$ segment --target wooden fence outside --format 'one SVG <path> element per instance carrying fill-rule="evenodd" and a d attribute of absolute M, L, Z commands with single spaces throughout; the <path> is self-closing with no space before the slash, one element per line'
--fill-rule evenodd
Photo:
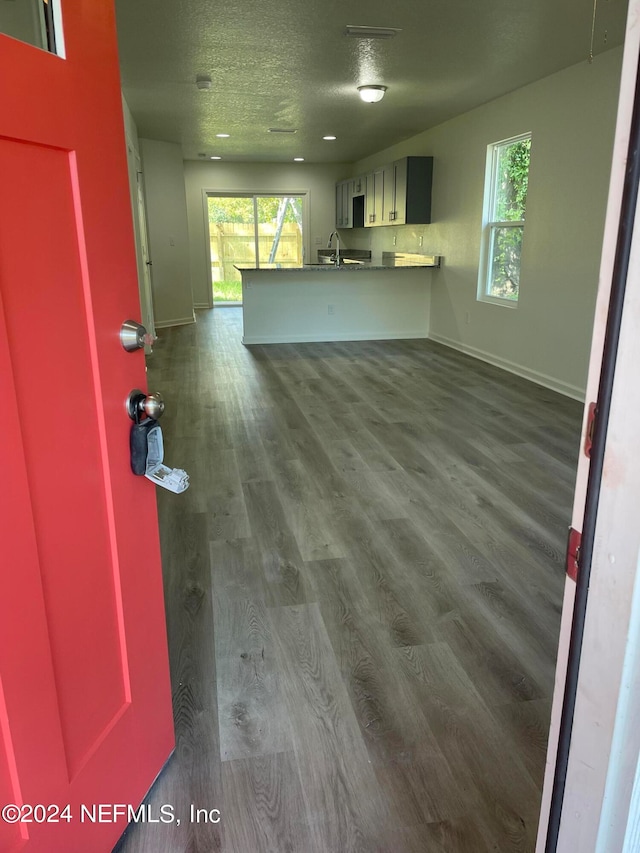
<path fill-rule="evenodd" d="M 231 223 L 210 223 L 210 244 L 213 282 L 224 281 L 240 281 L 240 275 L 235 266 L 255 266 L 255 241 L 253 224 Z M 278 245 L 275 262 L 284 267 L 301 266 L 303 262 L 302 247 L 302 235 L 296 222 L 284 223 Z M 258 240 L 260 264 L 264 265 L 268 262 L 276 230 L 275 223 L 265 223 L 258 226 Z"/>

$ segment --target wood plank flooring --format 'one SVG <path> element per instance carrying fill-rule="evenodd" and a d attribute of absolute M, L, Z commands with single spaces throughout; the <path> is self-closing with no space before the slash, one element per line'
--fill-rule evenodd
<path fill-rule="evenodd" d="M 581 405 L 547 390 L 427 340 L 242 347 L 240 308 L 199 313 L 197 325 L 164 330 L 149 363 L 149 386 L 164 393 L 167 405 L 163 423 L 166 462 L 189 470 L 192 488 L 180 496 L 158 491 L 177 749 L 148 797 L 151 805 L 173 804 L 181 825 L 133 825 L 118 846 L 119 853 L 474 853 L 534 850 L 552 692 L 563 582 L 563 560 L 577 455 Z M 189 805 L 221 810 L 221 823 L 188 822 Z"/>

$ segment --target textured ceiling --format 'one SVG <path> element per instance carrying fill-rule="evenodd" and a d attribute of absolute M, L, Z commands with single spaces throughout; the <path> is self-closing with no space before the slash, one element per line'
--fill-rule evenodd
<path fill-rule="evenodd" d="M 308 162 L 353 162 L 507 92 L 588 58 L 590 50 L 594 0 L 398 0 L 393 4 L 377 0 L 225 0 L 116 0 L 123 87 L 141 136 L 180 143 L 186 158 L 197 158 L 199 152 L 220 155 L 226 160 L 287 162 L 300 155 Z M 623 42 L 627 0 L 597 0 L 593 54 Z M 360 40 L 343 36 L 347 24 L 402 28 L 392 40 Z M 369 82 L 388 86 L 384 100 L 376 105 L 361 103 L 355 87 Z M 209 75 L 213 83 L 209 91 L 198 91 L 194 82 L 197 74 Z M 269 134 L 269 127 L 296 127 L 295 135 Z M 335 143 L 321 140 L 328 133 L 337 136 Z M 231 134 L 229 139 L 216 139 L 220 131 Z"/>

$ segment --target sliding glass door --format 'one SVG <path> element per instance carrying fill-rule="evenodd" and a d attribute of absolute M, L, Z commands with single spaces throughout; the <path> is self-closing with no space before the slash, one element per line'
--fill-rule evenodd
<path fill-rule="evenodd" d="M 303 196 L 249 194 L 245 195 L 212 194 L 208 195 L 208 217 L 214 305 L 236 305 L 241 303 L 241 277 L 236 267 L 266 267 L 277 268 L 302 266 L 304 261 L 303 220 Z"/>

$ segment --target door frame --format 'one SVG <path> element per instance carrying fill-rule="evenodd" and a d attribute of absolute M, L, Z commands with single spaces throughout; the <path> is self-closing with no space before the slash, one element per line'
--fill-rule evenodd
<path fill-rule="evenodd" d="M 125 139 L 126 143 L 128 175 L 132 212 L 133 225 L 142 323 L 148 332 L 155 337 L 155 314 L 154 310 L 151 265 L 146 210 L 146 198 L 144 192 L 144 179 L 137 137 L 130 134 L 128 125 L 125 118 Z M 128 110 L 126 102 L 123 96 L 123 109 Z M 145 245 L 147 258 L 144 250 Z M 148 347 L 145 351 L 150 351 Z"/>
<path fill-rule="evenodd" d="M 136 249 L 140 280 L 140 294 L 143 322 L 149 333 L 155 337 L 155 314 L 153 298 L 152 265 L 149 239 L 146 200 L 144 185 L 144 174 L 142 168 L 140 154 L 135 152 L 136 175 L 135 191 L 136 197 L 136 206 L 134 212 L 134 220 L 137 225 L 136 240 Z"/>
<path fill-rule="evenodd" d="M 629 832 L 639 832 L 640 784 L 636 778 L 640 748 L 640 730 L 631 724 L 640 714 L 640 575 L 638 568 L 640 529 L 633 509 L 640 505 L 640 461 L 635 450 L 640 429 L 640 407 L 636 377 L 640 351 L 637 330 L 640 325 L 640 220 L 626 215 L 622 205 L 629 160 L 628 155 L 639 76 L 640 38 L 640 0 L 630 0 L 624 49 L 615 138 L 585 408 L 571 527 L 593 537 L 592 559 L 581 566 L 590 595 L 575 614 L 577 596 L 574 580 L 566 580 L 546 770 L 536 853 L 573 853 L 578 850 L 606 853 L 631 852 Z M 632 227 L 619 341 L 613 349 L 615 373 L 610 391 L 611 406 L 608 421 L 595 427 L 602 432 L 602 480 L 592 485 L 590 517 L 585 514 L 591 467 L 598 465 L 597 458 L 590 462 L 583 450 L 588 424 L 588 403 L 603 400 L 601 378 L 606 332 L 616 265 L 619 261 L 618 245 Z M 565 784 L 555 784 L 559 742 L 568 748 Z M 580 644 L 570 642 L 575 618 L 585 621 Z M 568 665 L 579 666 L 577 683 L 566 690 Z M 563 707 L 570 709 L 575 700 L 575 711 L 561 723 Z M 583 520 L 593 528 L 583 530 Z"/>
<path fill-rule="evenodd" d="M 294 197 L 301 197 L 303 201 L 302 208 L 303 236 L 303 264 L 310 255 L 310 239 L 309 232 L 310 228 L 309 213 L 311 193 L 309 189 L 227 189 L 221 190 L 213 188 L 202 188 L 202 205 L 205 236 L 205 252 L 207 273 L 209 308 L 214 308 L 212 270 L 210 252 L 210 234 L 208 210 L 208 196 L 229 197 L 279 196 Z M 204 307 L 198 305 L 193 307 Z"/>

